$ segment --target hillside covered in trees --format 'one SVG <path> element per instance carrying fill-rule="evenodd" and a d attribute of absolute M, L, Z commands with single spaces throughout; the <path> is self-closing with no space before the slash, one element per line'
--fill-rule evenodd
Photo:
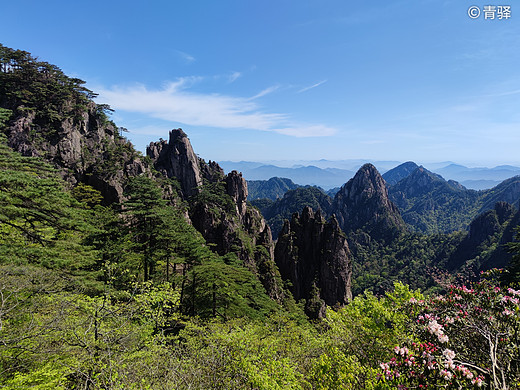
<path fill-rule="evenodd" d="M 236 170 L 226 175 L 217 163 L 197 157 L 184 130 L 172 129 L 168 141 L 151 142 L 144 156 L 136 150 L 110 118 L 110 107 L 94 102 L 95 93 L 85 88 L 82 80 L 67 77 L 58 67 L 38 60 L 28 53 L 0 46 L 0 343 L 0 385 L 8 389 L 384 389 L 433 387 L 517 389 L 520 385 L 520 347 L 516 338 L 520 329 L 519 248 L 514 238 L 519 212 L 508 202 L 500 202 L 472 222 L 468 233 L 425 235 L 409 232 L 378 171 L 368 163 L 330 199 L 316 188 L 297 188 L 265 206 L 280 225 L 275 244 L 265 215 L 247 202 L 248 185 Z M 470 272 L 492 267 L 505 259 L 505 271 L 485 271 L 478 280 Z M 458 287 L 458 283 L 471 275 L 473 283 Z"/>

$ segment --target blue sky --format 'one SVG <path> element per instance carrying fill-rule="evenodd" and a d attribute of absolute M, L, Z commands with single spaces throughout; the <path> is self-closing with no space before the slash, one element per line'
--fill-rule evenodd
<path fill-rule="evenodd" d="M 430 1 L 424 0 L 355 2 L 342 0 L 298 1 L 272 0 L 210 1 L 30 1 L 3 2 L 0 42 L 7 46 L 28 51 L 42 60 L 55 64 L 70 75 L 87 81 L 87 86 L 100 94 L 98 101 L 115 107 L 114 122 L 129 129 L 128 136 L 142 151 L 149 142 L 168 137 L 169 129 L 181 127 L 188 133 L 197 154 L 208 160 L 263 161 L 267 160 L 360 159 L 427 162 L 448 160 L 476 165 L 520 164 L 520 4 L 501 1 Z M 491 4 L 497 6 L 510 5 L 510 19 L 470 19 L 467 9 L 474 4 L 481 8 Z"/>

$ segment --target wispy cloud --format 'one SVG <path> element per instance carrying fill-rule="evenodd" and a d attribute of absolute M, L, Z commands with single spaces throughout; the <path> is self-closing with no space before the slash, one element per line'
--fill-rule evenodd
<path fill-rule="evenodd" d="M 229 74 L 228 81 L 230 83 L 232 83 L 242 76 L 242 73 L 240 72 L 233 72 L 230 76 Z"/>
<path fill-rule="evenodd" d="M 179 50 L 175 50 L 175 52 L 186 64 L 196 61 L 195 57 L 185 52 Z"/>
<path fill-rule="evenodd" d="M 99 92 L 99 100 L 107 103 L 117 110 L 144 114 L 154 118 L 190 125 L 232 129 L 249 129 L 273 132 L 296 137 L 314 137 L 329 136 L 336 133 L 336 129 L 320 124 L 302 124 L 292 120 L 288 114 L 265 112 L 253 99 L 263 96 L 276 90 L 277 86 L 267 88 L 251 98 L 238 97 L 218 94 L 193 92 L 189 91 L 189 87 L 202 79 L 196 77 L 180 78 L 174 82 L 170 82 L 160 89 L 151 89 L 143 85 L 123 86 L 116 86 L 109 88 L 96 88 Z"/>
<path fill-rule="evenodd" d="M 279 89 L 279 85 L 276 85 L 266 88 L 255 95 L 253 97 L 249 98 L 249 100 L 253 100 L 264 96 L 269 94 Z"/>
<path fill-rule="evenodd" d="M 307 87 L 305 87 L 297 91 L 297 93 L 301 93 L 317 87 L 327 82 L 327 80 L 326 79 L 319 82 Z"/>

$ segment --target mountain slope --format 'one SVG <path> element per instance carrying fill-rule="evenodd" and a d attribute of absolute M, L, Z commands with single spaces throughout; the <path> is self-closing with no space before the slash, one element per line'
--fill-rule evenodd
<path fill-rule="evenodd" d="M 393 186 L 389 190 L 389 195 L 399 208 L 406 223 L 416 231 L 431 234 L 439 232 L 448 232 L 465 229 L 470 220 L 477 215 L 480 208 L 479 202 L 480 194 L 475 191 L 466 189 L 455 182 L 447 182 L 441 176 L 434 174 L 419 166 L 410 175 Z"/>
<path fill-rule="evenodd" d="M 105 206 L 95 215 L 97 231 L 77 237 L 87 240 L 95 250 L 90 272 L 123 293 L 132 288 L 132 283 L 141 282 L 151 283 L 172 282 L 180 288 L 180 310 L 186 314 L 206 316 L 264 315 L 278 307 L 284 295 L 278 287 L 281 283 L 273 258 L 273 247 L 269 230 L 258 211 L 246 205 L 247 191 L 244 180 L 235 173 L 225 178 L 218 164 L 204 162 L 195 155 L 185 134 L 180 130 L 172 132 L 169 142 L 152 143 L 153 154 L 144 159 L 121 134 L 115 124 L 108 119 L 109 107 L 91 101 L 96 95 L 83 87 L 84 81 L 70 78 L 54 66 L 37 60 L 28 53 L 0 46 L 0 130 L 6 135 L 10 147 L 16 151 L 51 163 L 66 181 L 66 185 L 81 198 L 92 198 L 99 189 Z M 214 246 L 209 234 L 220 228 L 221 247 Z M 57 238 L 69 237 L 71 247 L 76 239 L 66 231 Z M 67 247 L 62 246 L 56 257 L 65 256 Z M 0 252 L 10 249 L 5 242 Z M 10 222 L 1 221 L 1 229 Z M 232 297 L 228 292 L 230 288 L 236 292 Z M 45 231 L 52 238 L 51 228 Z M 56 200 L 55 205 L 60 209 L 61 203 Z M 55 190 L 61 194 L 60 185 Z M 83 259 L 76 259 L 79 265 Z"/>
<path fill-rule="evenodd" d="M 410 161 L 402 164 L 384 173 L 382 176 L 385 180 L 389 186 L 395 185 L 396 184 L 403 179 L 409 176 L 413 171 L 419 167 L 416 163 Z"/>
<path fill-rule="evenodd" d="M 371 164 L 366 164 L 358 170 L 355 176 L 346 183 L 335 196 L 332 205 L 332 211 L 337 217 L 339 224 L 343 231 L 348 232 L 359 230 L 366 232 L 376 239 L 389 239 L 404 232 L 406 228 L 398 209 L 388 196 L 388 191 L 384 180 L 375 167 Z"/>
<path fill-rule="evenodd" d="M 273 177 L 268 180 L 248 180 L 248 200 L 251 201 L 257 199 L 269 199 L 273 200 L 281 199 L 287 191 L 296 189 L 296 188 L 301 187 L 287 178 Z"/>
<path fill-rule="evenodd" d="M 143 161 L 130 142 L 121 135 L 121 130 L 107 117 L 111 111 L 108 106 L 95 104 L 91 99 L 97 95 L 84 87 L 84 81 L 66 76 L 58 67 L 35 59 L 29 53 L 0 45 L 0 57 L 3 70 L 0 74 L 0 106 L 10 112 L 8 125 L 4 130 L 10 147 L 25 156 L 39 156 L 52 163 L 69 182 L 74 185 L 80 182 L 88 184 L 100 191 L 105 199 L 105 204 L 121 201 L 125 179 L 143 173 L 151 174 L 149 168 Z"/>
<path fill-rule="evenodd" d="M 449 232 L 467 229 L 471 221 L 480 213 L 493 209 L 497 202 L 503 201 L 517 205 L 520 197 L 520 177 L 516 176 L 507 180 L 491 189 L 482 191 L 471 190 L 452 180 L 446 181 L 440 175 L 433 173 L 422 167 L 419 167 L 406 177 L 389 188 L 389 196 L 398 207 L 405 221 L 411 229 L 415 231 L 430 234 L 441 232 Z"/>

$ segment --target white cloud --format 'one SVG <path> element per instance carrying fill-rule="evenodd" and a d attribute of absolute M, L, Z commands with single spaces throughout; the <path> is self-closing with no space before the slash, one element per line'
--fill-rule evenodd
<path fill-rule="evenodd" d="M 296 93 L 301 93 L 317 87 L 327 82 L 326 78 L 325 80 L 323 80 L 310 86 L 301 89 Z"/>
<path fill-rule="evenodd" d="M 242 76 L 242 73 L 240 72 L 233 72 L 228 78 L 228 82 L 231 83 L 232 83 Z"/>
<path fill-rule="evenodd" d="M 273 86 L 266 88 L 249 99 L 252 100 L 262 97 L 271 93 L 279 89 L 279 85 L 274 85 L 276 86 Z"/>
<path fill-rule="evenodd" d="M 319 124 L 313 124 L 301 125 L 291 120 L 287 114 L 263 112 L 253 99 L 263 96 L 276 90 L 278 86 L 267 88 L 251 98 L 238 97 L 216 94 L 192 92 L 188 90 L 190 86 L 203 79 L 196 77 L 187 77 L 167 84 L 161 89 L 150 89 L 143 85 L 125 86 L 116 86 L 109 88 L 98 88 L 99 95 L 98 99 L 109 104 L 114 109 L 136 113 L 140 113 L 154 118 L 196 126 L 205 126 L 232 129 L 249 129 L 274 132 L 297 137 L 315 137 L 330 136 L 337 131 L 333 128 Z"/>
<path fill-rule="evenodd" d="M 186 63 L 191 63 L 195 61 L 196 61 L 195 57 L 185 52 L 179 50 L 175 50 L 175 51 L 180 58 Z"/>

